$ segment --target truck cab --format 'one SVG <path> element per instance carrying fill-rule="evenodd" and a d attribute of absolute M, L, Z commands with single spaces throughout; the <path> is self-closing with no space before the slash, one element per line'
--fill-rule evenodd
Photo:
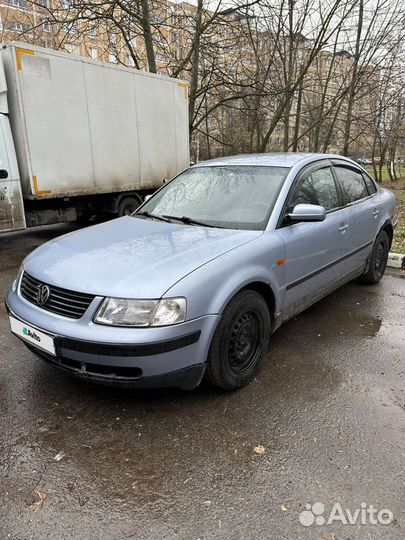
<path fill-rule="evenodd" d="M 12 133 L 10 125 L 7 97 L 7 87 L 2 59 L 0 55 L 0 231 L 11 231 L 25 228 L 26 226 L 22 193 L 18 166 Z"/>

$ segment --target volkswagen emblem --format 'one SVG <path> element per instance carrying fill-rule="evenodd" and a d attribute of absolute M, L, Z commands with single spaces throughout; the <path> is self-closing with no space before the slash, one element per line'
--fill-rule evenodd
<path fill-rule="evenodd" d="M 48 300 L 50 296 L 50 288 L 46 285 L 43 284 L 39 286 L 37 293 L 37 303 L 38 305 L 43 306 Z"/>

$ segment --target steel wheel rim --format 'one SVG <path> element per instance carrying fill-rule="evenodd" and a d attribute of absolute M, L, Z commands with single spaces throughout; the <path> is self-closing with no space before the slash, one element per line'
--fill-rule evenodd
<path fill-rule="evenodd" d="M 381 275 L 385 267 L 386 258 L 385 255 L 385 246 L 383 241 L 381 241 L 378 245 L 376 250 L 375 263 L 375 270 L 378 275 Z"/>
<path fill-rule="evenodd" d="M 228 346 L 228 351 L 229 365 L 233 372 L 238 375 L 243 375 L 249 372 L 256 363 L 261 354 L 260 337 L 262 333 L 262 322 L 259 316 L 254 311 L 246 311 L 238 317 L 234 323 L 230 336 Z"/>

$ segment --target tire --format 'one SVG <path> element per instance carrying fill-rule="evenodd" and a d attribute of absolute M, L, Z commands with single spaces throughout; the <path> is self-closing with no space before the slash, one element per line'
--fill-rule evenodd
<path fill-rule="evenodd" d="M 375 241 L 371 255 L 369 266 L 367 270 L 360 278 L 361 282 L 368 284 L 378 284 L 384 273 L 386 267 L 390 245 L 388 234 L 383 230 L 378 235 Z"/>
<path fill-rule="evenodd" d="M 235 390 L 248 384 L 256 374 L 263 359 L 266 354 L 271 330 L 271 320 L 267 304 L 262 296 L 255 291 L 245 290 L 236 295 L 225 308 L 212 340 L 208 356 L 208 363 L 206 373 L 207 380 L 212 384 L 225 390 Z"/>
<path fill-rule="evenodd" d="M 141 202 L 138 198 L 130 196 L 129 197 L 125 197 L 120 201 L 118 205 L 117 212 L 118 217 L 120 217 L 132 214 L 136 209 L 140 206 Z"/>

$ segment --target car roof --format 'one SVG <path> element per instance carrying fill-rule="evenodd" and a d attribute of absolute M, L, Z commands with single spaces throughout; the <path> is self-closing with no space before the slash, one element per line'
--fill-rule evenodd
<path fill-rule="evenodd" d="M 354 163 L 351 159 L 335 154 L 312 153 L 276 152 L 274 153 L 248 154 L 243 154 L 218 158 L 213 159 L 197 163 L 193 167 L 235 165 L 268 166 L 287 167 L 291 167 L 300 161 L 305 161 L 305 164 L 322 159 L 341 159 L 353 164 Z"/>

